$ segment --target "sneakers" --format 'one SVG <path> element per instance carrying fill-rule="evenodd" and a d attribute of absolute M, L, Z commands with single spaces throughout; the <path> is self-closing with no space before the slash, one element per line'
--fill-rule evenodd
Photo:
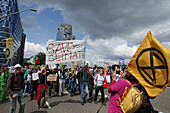
<path fill-rule="evenodd" d="M 94 101 L 95 104 L 97 104 L 97 101 Z"/>
<path fill-rule="evenodd" d="M 89 100 L 92 100 L 93 98 L 94 97 L 89 97 Z"/>
<path fill-rule="evenodd" d="M 81 105 L 84 105 L 83 101 L 82 103 L 81 101 Z"/>
<path fill-rule="evenodd" d="M 84 98 L 83 97 L 83 102 L 86 103 L 86 99 Z"/>

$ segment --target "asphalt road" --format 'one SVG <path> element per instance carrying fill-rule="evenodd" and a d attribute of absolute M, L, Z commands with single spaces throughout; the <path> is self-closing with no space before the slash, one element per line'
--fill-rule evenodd
<path fill-rule="evenodd" d="M 48 100 L 49 103 L 51 107 L 51 109 L 38 109 L 35 100 L 31 101 L 29 101 L 29 97 L 25 97 L 26 105 L 25 109 L 25 113 L 96 113 L 99 108 L 100 108 L 101 104 L 101 102 L 98 102 L 98 104 L 96 104 L 92 101 L 87 99 L 87 103 L 86 104 L 82 106 L 80 103 L 80 95 L 75 96 L 71 97 L 68 95 L 66 95 L 62 97 L 60 97 L 53 95 L 51 99 Z M 164 113 L 170 113 L 170 87 L 167 87 L 165 91 L 156 97 L 155 99 L 151 100 L 152 103 L 155 109 Z M 10 104 L 9 100 L 6 100 L 4 103 L 0 104 L 0 113 L 9 113 Z M 105 107 L 104 105 L 100 111 L 100 113 L 107 113 L 108 109 L 108 100 Z M 17 106 L 17 110 L 15 111 L 18 111 L 19 107 L 19 103 Z M 98 101 L 100 100 L 100 96 L 99 95 Z M 105 91 L 106 96 L 107 95 L 107 91 Z"/>

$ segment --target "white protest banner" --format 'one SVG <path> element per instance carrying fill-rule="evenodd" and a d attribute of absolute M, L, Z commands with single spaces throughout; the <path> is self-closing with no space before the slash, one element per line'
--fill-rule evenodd
<path fill-rule="evenodd" d="M 51 41 L 47 41 L 47 45 L 46 60 L 46 64 L 58 64 L 67 62 L 83 60 L 85 59 L 85 48 L 86 42 L 83 40 L 75 40 L 59 41 L 53 41 L 49 40 Z"/>
<path fill-rule="evenodd" d="M 39 79 L 38 74 L 39 73 L 34 73 L 33 72 L 32 77 L 33 82 L 34 80 L 38 80 Z"/>

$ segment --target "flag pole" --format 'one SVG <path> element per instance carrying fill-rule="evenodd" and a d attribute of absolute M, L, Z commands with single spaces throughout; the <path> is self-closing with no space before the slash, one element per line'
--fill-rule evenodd
<path fill-rule="evenodd" d="M 84 76 L 85 66 L 85 54 L 84 54 L 84 58 L 83 69 L 84 67 L 83 72 L 83 78 L 84 80 Z M 85 43 L 84 53 L 87 51 L 85 51 L 86 49 L 86 42 L 87 38 L 85 41 Z"/>

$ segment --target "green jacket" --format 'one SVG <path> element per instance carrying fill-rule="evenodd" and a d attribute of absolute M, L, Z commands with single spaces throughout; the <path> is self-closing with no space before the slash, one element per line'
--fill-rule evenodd
<path fill-rule="evenodd" d="M 80 73 L 80 83 L 83 83 L 84 82 L 83 79 L 83 69 Z M 87 78 L 85 79 L 85 83 L 86 81 L 88 84 L 90 77 L 90 75 L 87 71 Z"/>
<path fill-rule="evenodd" d="M 2 86 L 5 85 L 6 87 L 7 79 L 10 73 L 8 71 L 7 73 L 5 72 L 1 74 L 1 77 L 0 82 Z"/>

